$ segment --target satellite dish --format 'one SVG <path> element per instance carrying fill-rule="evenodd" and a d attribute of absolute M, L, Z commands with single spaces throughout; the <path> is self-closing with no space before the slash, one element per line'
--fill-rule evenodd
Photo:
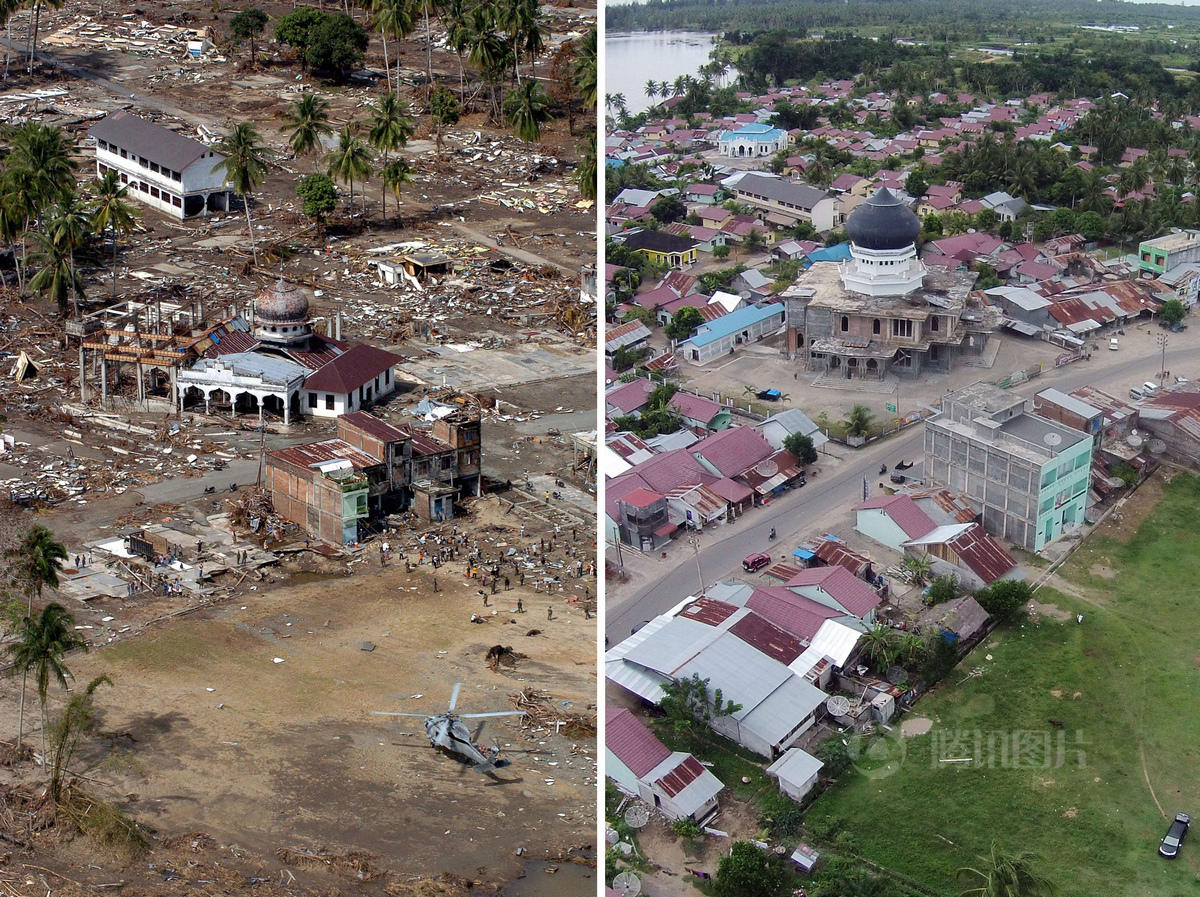
<path fill-rule="evenodd" d="M 608 845 L 615 845 L 620 840 L 620 836 L 618 832 L 613 829 L 607 828 L 605 834 L 605 840 Z"/>
<path fill-rule="evenodd" d="M 634 829 L 639 829 L 643 827 L 648 823 L 650 816 L 649 808 L 643 804 L 634 804 L 627 809 L 624 814 L 625 821 Z"/>
<path fill-rule="evenodd" d="M 755 466 L 755 472 L 759 475 L 766 478 L 772 477 L 778 473 L 778 466 L 776 462 L 767 459 Z"/>
<path fill-rule="evenodd" d="M 1127 436 L 1125 441 L 1131 448 L 1138 449 L 1143 445 L 1143 439 L 1134 432 Z"/>
<path fill-rule="evenodd" d="M 620 873 L 613 879 L 612 886 L 613 890 L 624 897 L 637 897 L 641 892 L 641 883 L 639 877 L 633 872 L 626 871 Z"/>
<path fill-rule="evenodd" d="M 1056 446 L 1062 443 L 1062 438 L 1060 434 L 1056 433 L 1048 433 L 1043 436 L 1043 442 L 1049 446 Z"/>
<path fill-rule="evenodd" d="M 834 695 L 827 699 L 826 704 L 826 708 L 829 714 L 834 717 L 846 716 L 850 708 L 850 701 L 847 697 L 839 695 Z"/>
<path fill-rule="evenodd" d="M 1158 438 L 1152 438 L 1148 444 L 1148 450 L 1153 454 L 1160 454 L 1164 452 L 1166 448 L 1166 442 Z"/>

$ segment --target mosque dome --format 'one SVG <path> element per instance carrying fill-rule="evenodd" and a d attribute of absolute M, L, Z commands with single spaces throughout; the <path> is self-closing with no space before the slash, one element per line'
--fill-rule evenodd
<path fill-rule="evenodd" d="M 908 208 L 899 198 L 886 188 L 882 188 L 866 202 L 853 211 L 846 222 L 845 229 L 853 244 L 861 248 L 871 250 L 899 250 L 913 245 L 921 229 L 921 224 L 915 213 Z"/>
<path fill-rule="evenodd" d="M 307 295 L 295 285 L 285 282 L 282 277 L 273 285 L 264 289 L 255 299 L 255 316 L 257 321 L 263 324 L 278 325 L 304 324 L 308 322 L 309 314 L 309 304 Z"/>

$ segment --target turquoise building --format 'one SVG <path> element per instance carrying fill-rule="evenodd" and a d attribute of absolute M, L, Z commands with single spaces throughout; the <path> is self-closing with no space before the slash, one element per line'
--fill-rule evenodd
<path fill-rule="evenodd" d="M 928 485 L 948 487 L 969 496 L 982 510 L 982 521 L 986 531 L 1036 553 L 1086 521 L 1094 436 L 1029 412 L 1026 399 L 982 381 L 943 396 L 940 413 L 925 422 L 925 475 Z"/>

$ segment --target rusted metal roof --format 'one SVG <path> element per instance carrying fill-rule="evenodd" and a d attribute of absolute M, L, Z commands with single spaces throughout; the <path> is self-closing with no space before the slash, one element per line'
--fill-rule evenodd
<path fill-rule="evenodd" d="M 356 471 L 380 465 L 379 460 L 340 439 L 331 439 L 275 450 L 267 454 L 268 459 L 274 459 L 301 467 L 309 468 L 322 463 L 337 460 L 345 460 L 350 462 Z"/>
<path fill-rule="evenodd" d="M 705 597 L 701 597 L 683 610 L 679 615 L 712 626 L 718 626 L 740 609 L 728 603 Z"/>
<path fill-rule="evenodd" d="M 733 634 L 762 653 L 785 665 L 790 664 L 803 652 L 805 645 L 799 639 L 755 613 L 750 613 L 739 620 L 728 630 Z"/>
<path fill-rule="evenodd" d="M 693 756 L 689 754 L 681 763 L 656 782 L 668 796 L 674 797 L 702 775 L 705 771 L 703 765 Z"/>
<path fill-rule="evenodd" d="M 339 416 L 338 420 L 382 441 L 387 442 L 401 441 L 410 438 L 408 434 L 375 416 L 363 411 L 358 411 L 345 414 Z"/>
<path fill-rule="evenodd" d="M 609 708 L 606 713 L 605 746 L 640 779 L 670 757 L 671 751 L 657 739 L 651 731 L 627 709 L 616 710 Z"/>
<path fill-rule="evenodd" d="M 976 523 L 948 543 L 964 564 L 979 576 L 986 584 L 990 584 L 1017 566 L 1015 558 L 1007 552 L 999 542 L 987 533 L 981 525 Z"/>

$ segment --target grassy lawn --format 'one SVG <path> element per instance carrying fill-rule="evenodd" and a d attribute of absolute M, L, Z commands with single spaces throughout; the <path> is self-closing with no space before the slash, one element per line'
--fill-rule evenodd
<path fill-rule="evenodd" d="M 1038 598 L 1071 613 L 1067 622 L 1044 616 L 993 636 L 968 656 L 942 685 L 917 704 L 912 716 L 932 719 L 932 733 L 889 744 L 892 754 L 903 751 L 901 762 L 874 776 L 851 772 L 817 801 L 805 821 L 816 828 L 843 827 L 861 855 L 947 894 L 958 894 L 954 872 L 988 851 L 993 838 L 1005 849 L 1035 851 L 1063 895 L 1094 895 L 1114 891 L 1127 897 L 1196 894 L 1200 885 L 1200 843 L 1187 841 L 1180 859 L 1168 862 L 1155 855 L 1158 841 L 1176 811 L 1200 813 L 1200 616 L 1189 612 L 1200 596 L 1200 537 L 1194 524 L 1200 517 L 1200 478 L 1178 475 L 1162 491 L 1162 501 L 1138 524 L 1137 504 L 1159 490 L 1154 482 L 1133 498 L 1121 519 L 1104 525 L 1060 572 L 1066 582 L 1060 591 L 1041 589 Z M 1013 738 L 1027 732 L 1034 747 L 1013 763 Z M 974 733 L 980 733 L 979 762 L 942 763 L 976 755 Z"/>

